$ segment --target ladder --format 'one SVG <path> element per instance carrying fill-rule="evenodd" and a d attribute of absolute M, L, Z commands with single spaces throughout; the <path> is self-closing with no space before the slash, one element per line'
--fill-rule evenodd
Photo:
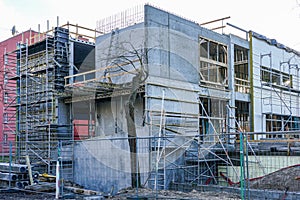
<path fill-rule="evenodd" d="M 156 152 L 155 169 L 155 180 L 154 187 L 156 190 L 161 189 L 165 189 L 166 186 L 165 181 L 165 153 L 166 141 L 161 137 L 165 136 L 165 130 L 164 132 L 165 125 L 164 106 L 165 91 L 163 90 L 161 106 L 160 126 L 159 128 L 157 146 Z M 162 147 L 160 146 L 163 145 Z"/>
<path fill-rule="evenodd" d="M 166 154 L 165 150 L 166 146 L 165 129 L 165 116 L 164 107 L 165 91 L 163 90 L 161 105 L 161 109 L 159 118 L 156 116 L 151 116 L 151 126 L 152 130 L 154 128 L 154 124 L 158 123 L 157 121 L 159 120 L 159 128 L 155 134 L 154 134 L 150 144 L 151 146 L 150 163 L 151 161 L 150 168 L 150 172 L 148 182 L 150 188 L 152 188 L 157 191 L 160 190 L 166 189 L 166 169 L 165 171 L 166 165 Z M 150 131 L 153 133 L 153 130 Z"/>
<path fill-rule="evenodd" d="M 116 29 L 111 32 L 109 48 L 108 49 L 108 53 L 107 57 L 106 64 L 104 72 L 104 81 L 108 81 L 108 83 L 112 83 L 112 81 L 110 75 L 110 71 L 109 65 L 111 65 L 113 64 L 113 60 L 117 58 L 114 58 L 113 55 L 113 51 L 115 51 L 115 55 L 118 55 L 116 50 L 117 50 L 119 43 L 119 31 L 120 30 Z"/>

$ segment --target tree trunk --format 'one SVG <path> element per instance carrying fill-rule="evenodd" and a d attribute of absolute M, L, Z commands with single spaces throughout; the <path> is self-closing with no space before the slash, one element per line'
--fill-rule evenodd
<path fill-rule="evenodd" d="M 132 84 L 131 93 L 129 97 L 128 101 L 125 106 L 125 111 L 127 123 L 128 136 L 128 140 L 130 149 L 130 153 L 131 175 L 131 183 L 133 188 L 142 186 L 141 185 L 140 175 L 138 159 L 137 144 L 137 136 L 135 122 L 135 109 L 134 104 L 136 99 L 137 93 L 139 87 L 141 76 L 140 74 L 139 74 L 132 78 Z"/>

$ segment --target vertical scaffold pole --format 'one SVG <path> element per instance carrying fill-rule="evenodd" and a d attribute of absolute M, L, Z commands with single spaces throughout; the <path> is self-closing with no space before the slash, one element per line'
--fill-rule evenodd
<path fill-rule="evenodd" d="M 60 181 L 60 167 L 61 151 L 61 144 L 59 140 L 58 145 L 58 156 L 56 166 L 56 188 L 55 199 L 59 199 L 60 193 L 61 192 L 60 189 L 61 189 L 60 186 L 61 188 Z"/>
<path fill-rule="evenodd" d="M 245 190 L 244 185 L 244 136 L 242 131 L 240 131 L 240 185 L 241 199 L 244 200 L 244 188 Z"/>

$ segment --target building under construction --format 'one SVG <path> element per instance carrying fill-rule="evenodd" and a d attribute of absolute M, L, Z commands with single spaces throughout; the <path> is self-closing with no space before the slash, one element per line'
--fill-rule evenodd
<path fill-rule="evenodd" d="M 207 27 L 210 23 L 199 24 L 151 6 L 146 5 L 105 19 L 97 23 L 97 31 L 69 24 L 55 28 L 39 35 L 39 41 L 33 44 L 25 43 L 19 44 L 18 50 L 6 55 L 7 60 L 12 53 L 17 62 L 8 62 L 6 69 L 16 67 L 16 74 L 9 73 L 8 80 L 16 80 L 16 102 L 9 105 L 17 108 L 15 133 L 17 140 L 16 154 L 20 161 L 24 155 L 29 155 L 33 163 L 39 163 L 47 173 L 54 173 L 54 165 L 59 157 L 62 164 L 62 176 L 88 188 L 109 193 L 130 186 L 146 186 L 157 189 L 167 189 L 175 186 L 188 185 L 228 185 L 230 180 L 243 180 L 262 176 L 288 166 L 300 164 L 297 158 L 300 150 L 295 147 L 293 156 L 289 153 L 281 158 L 289 161 L 266 169 L 260 153 L 273 151 L 275 141 L 290 151 L 290 142 L 299 142 L 300 117 L 299 104 L 299 69 L 300 53 L 253 31 L 247 31 L 229 24 L 244 34 L 244 38 L 231 34 L 220 33 Z M 247 153 L 247 177 L 239 169 L 245 167 L 243 159 Z M 242 155 L 237 153 L 244 144 L 246 150 Z M 80 34 L 78 28 L 90 33 Z M 271 141 L 270 145 L 260 145 Z M 223 22 L 226 18 L 218 20 Z"/>
<path fill-rule="evenodd" d="M 95 30 L 85 29 L 76 25 L 67 24 L 60 27 L 53 28 L 44 33 L 38 33 L 25 41 L 18 43 L 18 50 L 6 53 L 4 57 L 5 60 L 4 65 L 5 74 L 4 83 L 4 94 L 10 94 L 10 98 L 6 98 L 6 111 L 11 109 L 17 111 L 12 115 L 8 117 L 8 112 L 4 112 L 4 126 L 16 139 L 18 145 L 16 149 L 16 154 L 20 159 L 26 154 L 32 155 L 32 159 L 45 167 L 50 171 L 51 162 L 54 162 L 52 153 L 57 153 L 57 141 L 73 140 L 73 131 L 70 108 L 70 104 L 64 104 L 64 86 L 65 82 L 64 77 L 77 72 L 82 64 L 83 60 L 90 54 L 90 66 L 94 66 L 94 44 Z M 90 35 L 79 35 L 78 31 L 82 31 L 82 29 Z M 13 92 L 11 88 L 16 88 Z"/>

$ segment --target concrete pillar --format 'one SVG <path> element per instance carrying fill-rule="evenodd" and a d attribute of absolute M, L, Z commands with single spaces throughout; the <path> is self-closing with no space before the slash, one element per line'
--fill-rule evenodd
<path fill-rule="evenodd" d="M 234 67 L 234 44 L 232 43 L 232 39 L 230 34 L 230 41 L 228 51 L 228 88 L 230 92 L 230 96 L 229 105 L 227 110 L 228 114 L 228 132 L 230 133 L 234 133 L 236 128 L 235 121 L 235 83 L 234 76 L 235 78 Z M 233 143 L 234 141 L 233 139 L 234 135 L 230 135 L 228 139 L 229 139 L 229 143 Z"/>

